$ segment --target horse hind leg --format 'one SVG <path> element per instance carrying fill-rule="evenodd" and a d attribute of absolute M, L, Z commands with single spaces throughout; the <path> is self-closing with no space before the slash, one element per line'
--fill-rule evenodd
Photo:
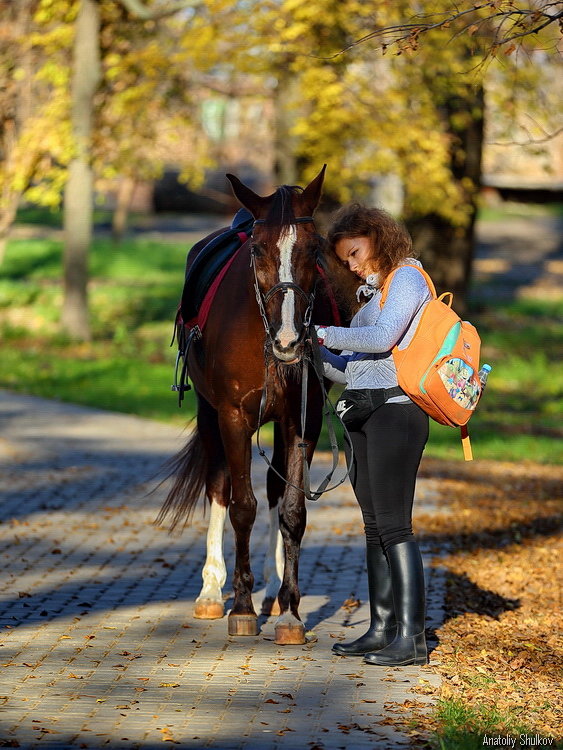
<path fill-rule="evenodd" d="M 208 458 L 208 468 L 206 476 L 206 494 L 210 504 L 210 517 L 207 535 L 207 546 L 206 559 L 202 572 L 203 586 L 195 602 L 194 617 L 198 619 L 218 619 L 224 617 L 224 603 L 222 591 L 227 575 L 223 551 L 223 543 L 225 520 L 230 494 L 230 481 L 218 427 L 216 411 L 201 398 L 198 413 L 198 425 Z"/>
<path fill-rule="evenodd" d="M 195 619 L 218 619 L 224 617 L 224 604 L 222 590 L 226 580 L 227 573 L 223 553 L 223 541 L 226 512 L 226 507 L 215 500 L 213 494 L 208 495 L 210 502 L 210 520 L 207 535 L 207 549 L 206 560 L 202 572 L 203 586 L 195 602 L 194 615 Z"/>
<path fill-rule="evenodd" d="M 268 550 L 265 558 L 263 572 L 266 588 L 265 596 L 262 603 L 261 614 L 267 616 L 271 615 L 278 616 L 280 612 L 278 597 L 283 575 L 285 560 L 282 535 L 279 529 L 279 516 L 278 505 L 283 495 L 285 487 L 283 479 L 278 475 L 283 473 L 285 463 L 284 454 L 284 444 L 279 424 L 274 423 L 274 448 L 272 464 L 276 471 L 270 468 L 267 474 L 267 493 L 269 509 L 269 541 Z"/>

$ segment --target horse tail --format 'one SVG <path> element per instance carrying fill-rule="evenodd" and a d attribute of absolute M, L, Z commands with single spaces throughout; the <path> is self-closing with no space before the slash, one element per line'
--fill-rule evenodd
<path fill-rule="evenodd" d="M 165 466 L 169 470 L 166 479 L 174 476 L 174 482 L 164 502 L 156 521 L 159 525 L 169 514 L 173 514 L 170 528 L 171 532 L 182 522 L 182 528 L 187 525 L 205 486 L 208 464 L 208 459 L 200 433 L 196 426 L 186 444 Z"/>

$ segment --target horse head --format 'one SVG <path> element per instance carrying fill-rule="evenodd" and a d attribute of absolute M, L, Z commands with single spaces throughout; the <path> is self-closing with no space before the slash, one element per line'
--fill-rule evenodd
<path fill-rule="evenodd" d="M 228 174 L 235 196 L 253 215 L 255 222 L 252 234 L 251 255 L 258 302 L 274 356 L 284 364 L 293 364 L 301 359 L 305 336 L 309 327 L 317 277 L 316 260 L 322 239 L 317 234 L 312 217 L 320 199 L 326 164 L 317 176 L 306 188 L 282 185 L 272 195 L 260 197 L 233 175 Z"/>

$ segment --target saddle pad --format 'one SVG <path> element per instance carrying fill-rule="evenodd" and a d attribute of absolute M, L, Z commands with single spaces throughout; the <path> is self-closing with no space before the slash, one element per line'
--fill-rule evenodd
<path fill-rule="evenodd" d="M 207 243 L 187 271 L 182 296 L 180 308 L 181 317 L 185 324 L 191 324 L 197 316 L 203 302 L 214 281 L 221 270 L 233 257 L 236 252 L 246 240 L 251 232 L 254 220 L 250 212 L 245 209 L 240 209 L 235 216 L 230 227 Z"/>

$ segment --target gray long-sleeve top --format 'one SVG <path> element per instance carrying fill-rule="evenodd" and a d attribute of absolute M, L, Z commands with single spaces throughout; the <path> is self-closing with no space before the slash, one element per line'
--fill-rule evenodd
<path fill-rule="evenodd" d="M 368 388 L 390 388 L 398 385 L 397 375 L 391 351 L 396 344 L 400 350 L 409 344 L 416 329 L 425 304 L 433 298 L 422 274 L 415 268 L 405 266 L 398 269 L 394 275 L 385 304 L 380 309 L 381 291 L 377 290 L 368 302 L 363 305 L 351 321 L 350 328 L 329 326 L 321 350 L 326 377 L 351 389 Z M 408 396 L 392 397 L 389 402 L 409 402 Z M 422 267 L 415 259 L 407 259 L 407 264 Z M 338 355 L 328 349 L 342 349 L 342 354 Z"/>

